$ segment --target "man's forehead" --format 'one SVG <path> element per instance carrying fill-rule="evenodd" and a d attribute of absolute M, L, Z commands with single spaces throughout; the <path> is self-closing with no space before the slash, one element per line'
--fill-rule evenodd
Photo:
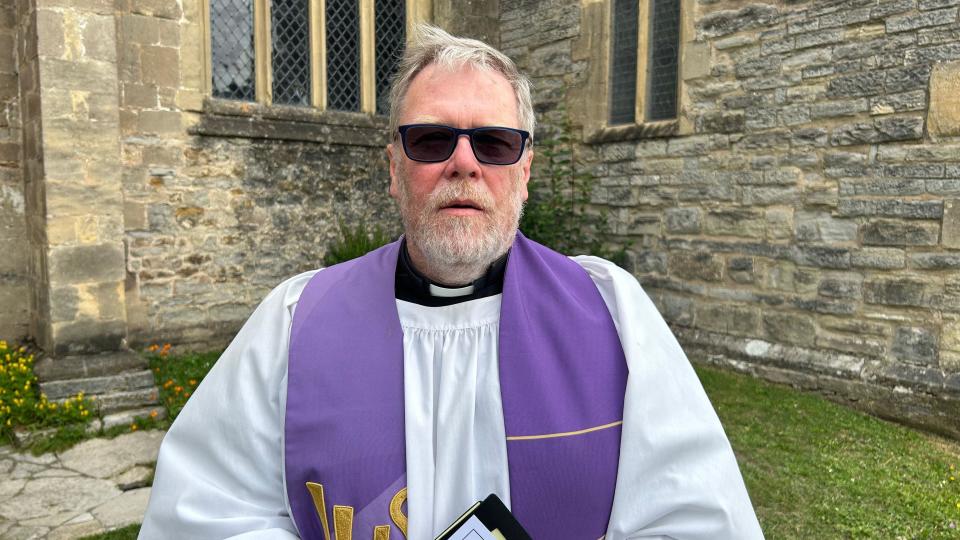
<path fill-rule="evenodd" d="M 404 121 L 410 123 L 446 123 L 448 114 L 435 115 L 436 107 L 441 101 L 459 103 L 465 108 L 472 108 L 480 102 L 490 104 L 501 100 L 501 106 L 497 107 L 497 113 L 516 108 L 516 94 L 512 86 L 503 74 L 494 69 L 468 64 L 449 66 L 433 63 L 421 70 L 413 79 L 403 100 L 403 111 Z M 462 83 L 464 79 L 469 79 L 471 88 L 478 92 L 443 92 Z"/>

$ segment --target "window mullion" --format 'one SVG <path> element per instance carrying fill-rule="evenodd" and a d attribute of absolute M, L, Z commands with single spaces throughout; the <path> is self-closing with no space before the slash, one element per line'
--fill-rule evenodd
<path fill-rule="evenodd" d="M 414 35 L 414 28 L 420 22 L 426 22 L 431 19 L 432 9 L 432 0 L 409 0 L 405 2 L 406 16 L 406 31 L 405 35 L 408 40 Z"/>
<path fill-rule="evenodd" d="M 376 110 L 375 77 L 376 70 L 375 61 L 375 23 L 374 0 L 360 0 L 359 16 L 360 20 L 360 83 L 361 93 L 360 108 L 363 113 L 373 114 Z"/>
<path fill-rule="evenodd" d="M 271 49 L 270 28 L 270 9 L 269 0 L 254 0 L 255 65 L 256 81 L 256 98 L 258 102 L 269 106 L 272 102 Z"/>
<path fill-rule="evenodd" d="M 646 121 L 647 70 L 650 51 L 649 43 L 651 36 L 651 12 L 650 5 L 656 0 L 640 0 L 638 5 L 637 48 L 636 88 L 635 111 L 635 123 L 642 123 Z"/>
<path fill-rule="evenodd" d="M 310 0 L 310 23 L 311 77 L 311 101 L 313 106 L 323 110 L 327 108 L 327 95 L 326 88 L 327 74 L 325 43 L 326 43 L 326 11 L 325 0 Z"/>

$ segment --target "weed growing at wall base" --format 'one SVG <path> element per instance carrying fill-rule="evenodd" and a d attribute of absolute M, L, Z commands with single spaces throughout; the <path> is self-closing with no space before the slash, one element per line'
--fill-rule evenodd
<path fill-rule="evenodd" d="M 14 430 L 23 429 L 30 430 L 52 428 L 80 430 L 93 419 L 91 402 L 81 393 L 60 401 L 51 401 L 39 391 L 38 381 L 33 369 L 34 355 L 24 346 L 12 346 L 6 341 L 0 340 L 0 438 L 14 443 Z"/>

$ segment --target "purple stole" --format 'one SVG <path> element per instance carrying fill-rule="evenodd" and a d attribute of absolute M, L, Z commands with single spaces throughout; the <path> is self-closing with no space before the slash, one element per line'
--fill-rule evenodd
<path fill-rule="evenodd" d="M 518 234 L 506 266 L 499 332 L 499 372 L 507 441 L 511 510 L 534 539 L 597 539 L 605 534 L 612 506 L 617 470 L 627 371 L 623 351 L 612 319 L 595 284 L 579 264 Z M 400 243 L 395 242 L 354 260 L 325 269 L 314 276 L 302 292 L 292 323 L 285 423 L 285 480 L 293 516 L 302 538 L 324 540 L 324 529 L 344 531 L 351 526 L 354 540 L 402 539 L 397 527 L 407 527 L 398 507 L 405 497 L 406 476 L 402 331 L 396 308 L 394 281 Z M 307 482 L 323 485 L 322 496 L 306 487 Z"/>

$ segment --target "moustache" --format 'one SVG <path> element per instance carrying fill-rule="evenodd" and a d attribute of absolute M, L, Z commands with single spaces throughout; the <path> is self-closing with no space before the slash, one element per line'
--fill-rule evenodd
<path fill-rule="evenodd" d="M 439 188 L 430 195 L 430 205 L 433 209 L 438 210 L 449 206 L 456 202 L 468 200 L 475 205 L 481 210 L 486 210 L 494 206 L 493 198 L 489 193 L 473 184 L 460 183 L 456 184 L 450 184 Z"/>

